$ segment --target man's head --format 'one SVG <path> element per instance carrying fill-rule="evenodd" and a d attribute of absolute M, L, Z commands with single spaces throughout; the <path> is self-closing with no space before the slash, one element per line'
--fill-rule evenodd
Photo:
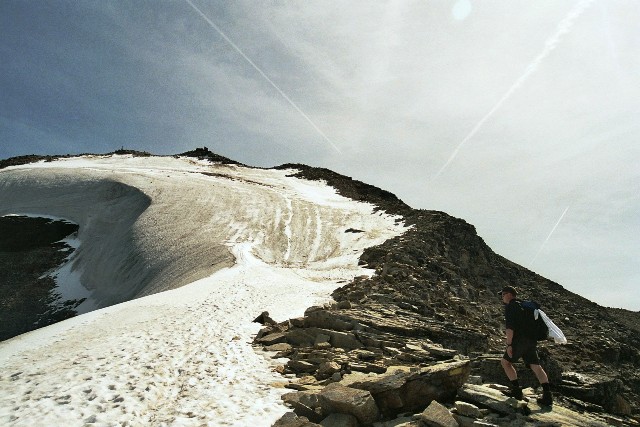
<path fill-rule="evenodd" d="M 505 304 L 508 304 L 512 299 L 516 298 L 517 294 L 517 290 L 512 286 L 506 286 L 502 288 L 502 289 L 498 294 L 502 296 L 502 299 Z"/>

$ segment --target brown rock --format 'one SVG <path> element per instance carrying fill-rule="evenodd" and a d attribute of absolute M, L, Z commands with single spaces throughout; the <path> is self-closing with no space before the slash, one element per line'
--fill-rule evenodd
<path fill-rule="evenodd" d="M 466 417 L 475 418 L 482 418 L 482 414 L 477 406 L 469 403 L 460 401 L 456 401 L 455 404 L 456 412 L 461 415 Z"/>
<path fill-rule="evenodd" d="M 325 362 L 321 364 L 318 369 L 317 375 L 318 379 L 325 379 L 331 377 L 335 373 L 340 372 L 341 366 L 337 363 L 332 361 L 330 362 Z"/>
<path fill-rule="evenodd" d="M 255 319 L 252 321 L 265 325 L 276 325 L 277 323 L 270 317 L 268 312 L 264 311 Z"/>
<path fill-rule="evenodd" d="M 287 366 L 290 370 L 296 373 L 311 373 L 316 372 L 317 366 L 309 362 L 302 360 L 297 360 L 293 359 L 288 361 Z"/>
<path fill-rule="evenodd" d="M 305 313 L 305 326 L 310 327 L 316 327 L 326 329 L 341 331 L 348 331 L 353 329 L 355 322 L 350 319 L 342 317 L 337 312 L 321 309 L 320 310 L 316 310 Z"/>
<path fill-rule="evenodd" d="M 323 411 L 327 413 L 340 413 L 352 415 L 358 419 L 359 423 L 366 426 L 370 425 L 379 418 L 380 413 L 374 399 L 368 391 L 355 389 L 343 386 L 337 383 L 334 383 L 329 385 L 318 395 Z"/>
<path fill-rule="evenodd" d="M 421 414 L 421 419 L 427 426 L 434 427 L 458 427 L 458 423 L 446 407 L 434 400 Z"/>
<path fill-rule="evenodd" d="M 317 394 L 311 391 L 299 391 L 285 394 L 281 397 L 285 404 L 291 407 L 298 416 L 305 417 L 310 420 L 318 422 L 324 418 Z"/>
<path fill-rule="evenodd" d="M 272 427 L 317 427 L 320 425 L 315 423 L 311 422 L 304 416 L 300 417 L 293 412 L 287 412 L 278 420 L 274 423 Z"/>
<path fill-rule="evenodd" d="M 454 397 L 459 387 L 463 385 L 470 372 L 470 366 L 468 361 L 458 361 L 454 362 L 444 362 L 424 368 L 396 367 L 390 367 L 385 374 L 374 375 L 350 374 L 345 376 L 341 383 L 351 387 L 370 391 L 382 413 L 388 417 L 392 417 L 402 412 L 410 412 L 422 410 L 433 400 L 448 400 Z"/>
<path fill-rule="evenodd" d="M 265 346 L 264 349 L 266 351 L 285 352 L 289 352 L 292 351 L 292 347 L 290 344 L 282 342 L 283 343 L 278 343 L 270 345 Z"/>
<path fill-rule="evenodd" d="M 357 349 L 364 347 L 362 343 L 357 339 L 355 335 L 351 333 L 345 332 L 330 331 L 330 342 L 332 347 L 343 348 L 348 350 Z"/>
<path fill-rule="evenodd" d="M 320 424 L 323 427 L 360 427 L 357 418 L 352 415 L 339 413 L 333 413 L 321 421 Z"/>
<path fill-rule="evenodd" d="M 266 346 L 268 346 L 280 343 L 284 343 L 286 340 L 286 336 L 284 333 L 280 332 L 274 332 L 276 333 L 271 333 L 264 336 L 256 340 L 257 342 L 262 344 Z"/>

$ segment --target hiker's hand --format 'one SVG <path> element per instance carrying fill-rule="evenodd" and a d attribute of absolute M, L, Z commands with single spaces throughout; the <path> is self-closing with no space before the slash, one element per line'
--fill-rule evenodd
<path fill-rule="evenodd" d="M 507 350 L 507 353 L 510 358 L 513 357 L 513 350 L 512 346 L 508 346 L 506 352 Z"/>

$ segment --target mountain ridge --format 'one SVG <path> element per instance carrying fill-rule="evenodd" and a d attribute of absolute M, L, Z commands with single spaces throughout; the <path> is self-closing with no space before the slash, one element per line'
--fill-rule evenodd
<path fill-rule="evenodd" d="M 302 169 L 297 175 L 306 179 L 323 179 L 345 196 L 375 204 L 384 211 L 401 215 L 412 228 L 401 236 L 390 239 L 379 246 L 366 249 L 360 260 L 378 273 L 369 279 L 362 279 L 335 291 L 333 296 L 336 301 L 359 301 L 362 306 L 382 304 L 378 311 L 400 302 L 422 316 L 433 316 L 458 327 L 478 328 L 489 338 L 486 351 L 500 355 L 504 349 L 502 304 L 495 294 L 506 285 L 514 285 L 520 290 L 522 298 L 538 301 L 569 338 L 569 345 L 563 346 L 542 344 L 540 348 L 541 358 L 557 390 L 562 389 L 562 373 L 577 371 L 595 375 L 611 376 L 622 383 L 615 392 L 620 397 L 604 403 L 595 399 L 590 403 L 603 405 L 604 410 L 615 413 L 638 414 L 640 398 L 640 312 L 601 306 L 495 253 L 477 233 L 474 226 L 443 212 L 413 209 L 388 192 L 325 169 L 293 164 L 284 166 Z M 378 297 L 366 296 L 373 289 L 387 291 Z M 495 381 L 507 384 L 506 377 L 498 370 Z M 395 298 L 389 298 L 389 293 L 395 294 Z"/>
<path fill-rule="evenodd" d="M 445 332 L 449 326 L 460 333 L 465 329 L 470 331 L 468 346 L 459 345 L 460 351 L 474 357 L 482 353 L 499 354 L 503 348 L 502 304 L 495 295 L 505 284 L 516 285 L 525 298 L 536 299 L 569 337 L 570 344 L 564 347 L 543 345 L 540 350 L 542 359 L 558 389 L 562 389 L 563 372 L 579 372 L 591 375 L 611 377 L 619 382 L 614 392 L 622 401 L 604 402 L 603 410 L 624 415 L 637 415 L 640 390 L 640 312 L 603 307 L 565 289 L 560 285 L 508 260 L 494 252 L 477 233 L 474 226 L 463 220 L 438 211 L 413 209 L 390 192 L 326 169 L 297 164 L 286 164 L 271 169 L 297 169 L 295 176 L 309 180 L 324 180 L 340 194 L 355 200 L 369 202 L 388 213 L 401 215 L 412 228 L 402 235 L 388 240 L 381 245 L 365 250 L 359 261 L 378 272 L 371 278 L 359 278 L 334 291 L 333 297 L 338 302 L 348 302 L 352 310 L 367 312 L 402 309 L 406 318 L 428 319 L 442 324 L 442 335 L 433 337 L 454 348 L 456 336 Z M 22 156 L 0 161 L 0 168 L 42 160 L 52 161 L 61 156 Z M 181 155 L 209 159 L 214 162 L 240 164 L 212 153 L 205 147 Z M 120 150 L 112 154 L 150 155 L 148 153 Z"/>

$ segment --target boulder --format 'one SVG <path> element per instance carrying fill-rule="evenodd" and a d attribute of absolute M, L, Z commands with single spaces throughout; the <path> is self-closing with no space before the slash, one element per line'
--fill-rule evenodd
<path fill-rule="evenodd" d="M 311 373 L 316 372 L 317 366 L 307 361 L 302 360 L 298 360 L 292 359 L 287 362 L 287 366 L 292 372 L 299 373 Z"/>
<path fill-rule="evenodd" d="M 310 327 L 315 327 L 340 331 L 348 331 L 354 329 L 354 322 L 350 319 L 339 315 L 337 312 L 323 309 L 319 309 L 305 313 L 305 326 Z"/>
<path fill-rule="evenodd" d="M 324 343 L 329 343 L 331 338 L 329 335 L 323 334 L 318 334 L 315 339 L 314 343 L 314 347 L 319 348 L 317 347 L 321 347 L 320 345 Z"/>
<path fill-rule="evenodd" d="M 397 367 L 390 367 L 384 374 L 353 374 L 345 375 L 341 384 L 351 387 L 370 391 L 382 413 L 389 418 L 403 412 L 409 412 L 422 411 L 433 399 L 442 401 L 451 399 L 455 396 L 457 391 L 465 382 L 470 372 L 470 366 L 468 361 L 456 361 L 454 362 L 443 362 L 423 368 Z"/>
<path fill-rule="evenodd" d="M 341 366 L 337 363 L 333 361 L 329 361 L 331 362 L 326 362 L 322 363 L 319 367 L 316 375 L 318 379 L 325 379 L 331 377 L 335 373 L 340 372 Z"/>
<path fill-rule="evenodd" d="M 339 413 L 333 413 L 321 421 L 320 424 L 323 427 L 359 427 L 358 421 L 356 417 L 352 415 Z"/>
<path fill-rule="evenodd" d="M 258 323 L 265 325 L 276 325 L 277 323 L 276 321 L 271 318 L 268 312 L 269 311 L 263 311 L 257 318 L 252 321 Z"/>
<path fill-rule="evenodd" d="M 325 414 L 322 411 L 317 393 L 310 391 L 297 391 L 299 392 L 284 393 L 281 398 L 287 406 L 292 408 L 296 415 L 308 418 L 306 419 L 316 422 L 323 420 Z"/>
<path fill-rule="evenodd" d="M 286 337 L 285 333 L 279 332 L 274 332 L 276 333 L 271 333 L 261 337 L 256 340 L 256 342 L 257 342 L 264 345 L 265 346 L 269 346 L 280 343 L 284 343 L 286 341 Z"/>
<path fill-rule="evenodd" d="M 563 372 L 561 382 L 556 388 L 564 394 L 576 398 L 582 401 L 602 406 L 606 410 L 615 414 L 626 415 L 630 415 L 632 411 L 631 405 L 622 394 L 623 388 L 623 384 L 621 380 L 600 375 L 587 375 L 574 372 Z"/>
<path fill-rule="evenodd" d="M 458 391 L 458 397 L 462 400 L 487 408 L 502 415 L 515 414 L 518 401 L 516 399 L 506 396 L 502 392 L 486 386 L 470 384 L 464 384 Z"/>
<path fill-rule="evenodd" d="M 353 333 L 347 332 L 329 331 L 330 338 L 330 343 L 332 347 L 341 348 L 348 350 L 357 349 L 363 348 L 364 346 L 357 338 Z"/>
<path fill-rule="evenodd" d="M 332 383 L 323 389 L 318 395 L 320 404 L 324 413 L 340 413 L 353 415 L 357 419 L 359 423 L 366 426 L 370 425 L 379 418 L 379 410 L 370 392 L 343 386 L 338 383 Z"/>
<path fill-rule="evenodd" d="M 426 343 L 422 345 L 423 349 L 429 352 L 429 354 L 438 359 L 452 359 L 458 352 L 457 350 L 449 349 L 445 348 L 440 345 L 436 344 L 430 344 Z"/>
<path fill-rule="evenodd" d="M 324 333 L 316 328 L 293 328 L 286 332 L 285 337 L 286 342 L 294 346 L 312 347 L 315 342 L 318 335 Z"/>
<path fill-rule="evenodd" d="M 429 405 L 421 414 L 421 419 L 423 423 L 430 427 L 458 427 L 458 423 L 448 409 L 436 401 L 434 400 Z"/>
<path fill-rule="evenodd" d="M 387 368 L 386 372 L 382 374 L 368 373 L 370 374 L 358 373 L 345 374 L 341 383 L 345 386 L 369 391 L 374 395 L 387 391 L 397 389 L 403 386 L 409 377 L 419 369 L 406 366 L 392 366 Z"/>
<path fill-rule="evenodd" d="M 319 427 L 320 425 L 309 421 L 306 417 L 299 417 L 296 413 L 292 412 L 287 412 L 279 419 L 274 423 L 272 427 Z"/>
<path fill-rule="evenodd" d="M 266 351 L 272 351 L 276 352 L 287 353 L 292 351 L 292 347 L 290 344 L 282 342 L 283 343 L 278 343 L 270 345 L 265 346 L 264 349 Z"/>
<path fill-rule="evenodd" d="M 470 403 L 460 401 L 456 401 L 455 404 L 456 413 L 466 417 L 475 418 L 482 418 L 483 414 L 478 407 Z"/>
<path fill-rule="evenodd" d="M 414 416 L 410 417 L 406 416 L 405 417 L 401 417 L 393 419 L 394 420 L 384 421 L 374 423 L 374 427 L 423 427 L 423 423 L 419 420 L 419 416 Z"/>

